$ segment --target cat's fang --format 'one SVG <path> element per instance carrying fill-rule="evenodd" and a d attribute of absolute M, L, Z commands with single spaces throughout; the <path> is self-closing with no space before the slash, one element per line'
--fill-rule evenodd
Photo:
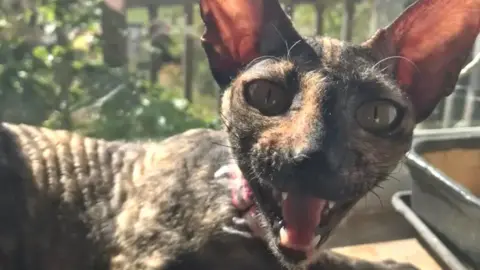
<path fill-rule="evenodd" d="M 282 200 L 283 200 L 287 199 L 288 193 L 286 192 L 282 192 Z"/>
<path fill-rule="evenodd" d="M 284 247 L 296 250 L 303 251 L 307 251 L 312 247 L 309 245 L 296 244 L 294 240 L 293 242 L 290 238 L 291 238 L 285 227 L 282 227 L 279 232 L 279 244 Z M 314 240 L 313 238 L 312 241 Z"/>

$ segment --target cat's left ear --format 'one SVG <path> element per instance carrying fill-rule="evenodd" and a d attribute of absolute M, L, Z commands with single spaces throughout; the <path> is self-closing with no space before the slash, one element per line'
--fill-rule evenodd
<path fill-rule="evenodd" d="M 378 31 L 370 40 L 366 41 L 363 45 L 371 48 L 378 61 L 390 66 L 393 73 L 398 83 L 410 98 L 415 110 L 417 122 L 421 122 L 428 117 L 440 100 L 452 93 L 458 79 L 459 74 L 471 51 L 477 36 L 480 32 L 480 0 L 419 0 L 412 5 L 389 26 Z"/>
<path fill-rule="evenodd" d="M 200 6 L 201 16 L 206 28 L 202 38 L 202 44 L 207 56 L 212 74 L 221 88 L 226 87 L 243 67 L 256 58 L 263 56 L 279 56 L 286 55 L 289 48 L 295 43 L 303 39 L 294 28 L 291 21 L 281 7 L 278 0 L 200 0 Z"/>

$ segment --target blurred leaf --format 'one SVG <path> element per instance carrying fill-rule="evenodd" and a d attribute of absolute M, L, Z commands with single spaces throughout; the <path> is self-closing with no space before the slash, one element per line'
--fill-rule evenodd
<path fill-rule="evenodd" d="M 49 54 L 48 50 L 44 47 L 42 46 L 38 46 L 33 49 L 33 55 L 39 59 L 44 61 L 46 62 L 48 58 Z"/>

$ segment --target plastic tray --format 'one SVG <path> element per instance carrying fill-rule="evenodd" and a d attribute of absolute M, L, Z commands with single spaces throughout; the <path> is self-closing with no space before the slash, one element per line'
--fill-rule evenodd
<path fill-rule="evenodd" d="M 425 160 L 424 155 L 439 151 L 449 151 L 453 149 L 473 150 L 478 149 L 480 158 L 480 129 L 474 127 L 470 130 L 444 132 L 418 138 L 414 141 L 412 149 L 407 155 L 406 164 L 412 177 L 412 209 L 433 229 L 469 260 L 476 269 L 480 269 L 480 199 L 462 184 L 446 175 L 445 170 L 456 170 L 456 175 L 463 165 L 468 166 L 465 170 L 480 169 L 480 160 L 477 167 L 476 155 L 472 158 L 456 159 L 455 155 L 442 164 L 447 167 L 435 166 Z M 448 168 L 448 162 L 457 163 Z M 471 175 L 475 176 L 476 171 L 470 171 Z M 480 172 L 477 178 L 480 183 Z M 470 177 L 473 182 L 478 181 Z"/>
<path fill-rule="evenodd" d="M 411 191 L 401 191 L 394 194 L 392 198 L 392 203 L 396 211 L 403 215 L 416 231 L 423 241 L 434 254 L 435 259 L 442 265 L 444 269 L 457 270 L 470 270 L 472 268 L 463 263 L 442 241 L 415 213 L 410 207 Z"/>

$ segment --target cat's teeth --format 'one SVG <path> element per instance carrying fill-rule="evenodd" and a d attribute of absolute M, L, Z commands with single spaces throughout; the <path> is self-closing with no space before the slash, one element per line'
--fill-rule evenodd
<path fill-rule="evenodd" d="M 320 241 L 321 239 L 321 235 L 318 235 L 312 240 L 311 245 L 312 247 L 316 247 Z"/>
<path fill-rule="evenodd" d="M 284 201 L 287 197 L 288 196 L 287 192 L 282 192 L 282 198 Z"/>
<path fill-rule="evenodd" d="M 328 203 L 328 208 L 331 209 L 335 206 L 336 202 L 330 201 Z"/>

